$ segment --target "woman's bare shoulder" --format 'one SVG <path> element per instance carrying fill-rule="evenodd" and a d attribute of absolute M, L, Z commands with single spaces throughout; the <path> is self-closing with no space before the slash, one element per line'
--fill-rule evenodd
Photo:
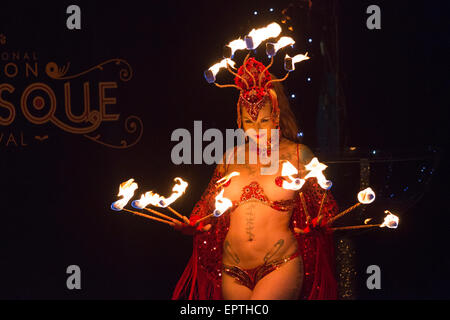
<path fill-rule="evenodd" d="M 300 160 L 300 163 L 304 165 L 308 163 L 314 158 L 314 154 L 310 148 L 307 145 L 290 141 L 286 143 L 289 150 L 290 158 Z"/>
<path fill-rule="evenodd" d="M 299 146 L 300 160 L 301 158 L 302 163 L 306 164 L 310 162 L 314 157 L 314 154 L 310 148 L 306 145 L 302 144 L 298 144 Z"/>
<path fill-rule="evenodd" d="M 226 174 L 228 170 L 229 164 L 231 164 L 236 163 L 237 159 L 236 159 L 239 152 L 242 148 L 242 146 L 233 146 L 229 148 L 228 148 L 223 155 L 221 163 L 219 163 L 217 167 L 220 172 L 224 174 Z"/>

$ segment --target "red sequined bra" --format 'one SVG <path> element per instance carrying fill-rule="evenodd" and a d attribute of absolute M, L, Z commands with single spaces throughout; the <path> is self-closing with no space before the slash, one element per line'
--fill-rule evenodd
<path fill-rule="evenodd" d="M 274 209 L 280 211 L 289 211 L 295 207 L 296 201 L 293 199 L 281 200 L 271 201 L 265 194 L 264 190 L 257 181 L 252 181 L 249 185 L 243 187 L 241 196 L 239 201 L 233 201 L 233 207 L 230 209 L 233 211 L 239 206 L 244 203 L 257 201 L 269 206 Z M 230 184 L 228 183 L 223 186 L 226 187 Z"/>

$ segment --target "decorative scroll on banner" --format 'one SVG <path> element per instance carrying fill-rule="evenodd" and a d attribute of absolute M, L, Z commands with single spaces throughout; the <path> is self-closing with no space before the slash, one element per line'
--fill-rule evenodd
<path fill-rule="evenodd" d="M 137 144 L 141 139 L 143 132 L 143 124 L 141 118 L 135 115 L 129 115 L 123 116 L 119 113 L 113 113 L 111 109 L 117 110 L 118 100 L 110 91 L 119 88 L 119 84 L 127 82 L 133 77 L 133 69 L 126 60 L 117 58 L 107 60 L 80 72 L 72 72 L 71 62 L 61 65 L 51 61 L 44 64 L 40 63 L 36 52 L 26 52 L 19 50 L 13 50 L 6 48 L 6 36 L 3 34 L 0 50 L 0 147 L 24 147 L 33 142 L 41 143 L 49 138 L 48 132 L 28 135 L 22 121 L 15 121 L 22 117 L 29 123 L 39 126 L 39 129 L 52 125 L 66 132 L 82 136 L 92 141 L 108 147 L 120 149 L 128 148 Z M 121 122 L 120 131 L 113 130 L 123 137 L 115 139 L 104 133 L 102 125 L 106 122 L 117 122 Z M 100 72 L 102 78 L 116 72 L 118 68 L 118 76 L 120 81 L 94 81 Z"/>

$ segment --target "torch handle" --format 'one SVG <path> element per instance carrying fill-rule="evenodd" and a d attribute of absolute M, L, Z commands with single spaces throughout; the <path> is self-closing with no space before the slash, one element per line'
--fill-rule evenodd
<path fill-rule="evenodd" d="M 212 214 L 214 213 L 210 214 L 197 220 L 196 222 L 196 226 L 197 225 L 201 222 L 212 217 L 214 214 Z"/>
<path fill-rule="evenodd" d="M 158 221 L 172 226 L 176 225 L 174 223 L 163 219 L 161 219 L 144 214 L 136 211 L 129 210 L 124 208 L 123 210 L 139 216 L 140 216 L 153 220 Z"/>
<path fill-rule="evenodd" d="M 336 220 L 342 216 L 353 210 L 358 207 L 358 206 L 362 204 L 359 202 L 354 205 L 343 211 L 330 219 L 329 218 L 328 225 L 330 225 Z"/>
<path fill-rule="evenodd" d="M 179 223 L 181 222 L 173 218 L 159 212 L 155 210 L 148 208 L 143 208 L 146 210 L 160 217 L 170 221 L 177 224 L 181 224 Z"/>
<path fill-rule="evenodd" d="M 306 216 L 307 222 L 309 222 L 311 218 L 309 215 L 306 205 L 306 204 L 303 193 L 301 192 L 299 193 L 302 205 Z"/>
<path fill-rule="evenodd" d="M 317 216 L 318 217 L 317 222 L 320 223 L 323 217 L 321 214 L 322 209 L 325 199 L 327 195 L 328 190 L 325 190 L 324 194 L 323 195 L 319 209 Z"/>
<path fill-rule="evenodd" d="M 335 231 L 338 230 L 350 230 L 361 229 L 375 227 L 380 227 L 381 224 L 373 224 L 371 225 L 359 225 L 355 226 L 337 227 L 331 228 L 329 229 Z"/>
<path fill-rule="evenodd" d="M 188 224 L 190 223 L 189 219 L 185 216 L 182 215 L 178 212 L 169 206 L 165 207 L 178 217 L 184 221 L 184 222 Z"/>

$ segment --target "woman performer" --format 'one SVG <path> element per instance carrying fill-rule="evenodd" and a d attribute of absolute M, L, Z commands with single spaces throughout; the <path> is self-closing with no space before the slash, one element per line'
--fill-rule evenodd
<path fill-rule="evenodd" d="M 245 146 L 250 149 L 253 144 L 259 146 L 260 140 L 264 142 L 262 154 L 270 155 L 277 148 L 279 155 L 277 171 L 270 174 L 261 174 L 261 168 L 269 166 L 258 157 L 256 163 L 249 162 L 249 152 L 245 153 L 245 164 L 239 164 L 236 158 L 237 152 L 232 153 L 234 162 L 227 159 L 217 166 L 206 190 L 194 208 L 190 218 L 191 224 L 176 228 L 194 235 L 192 256 L 173 293 L 173 299 L 269 299 L 337 299 L 337 287 L 334 275 L 334 261 L 332 235 L 325 222 L 339 211 L 337 205 L 329 190 L 322 206 L 321 214 L 324 218 L 316 219 L 324 191 L 318 184 L 316 178 L 308 178 L 300 191 L 304 197 L 306 213 L 298 192 L 282 188 L 281 163 L 288 161 L 297 168 L 301 179 L 307 174 L 306 166 L 314 156 L 306 145 L 296 143 L 298 129 L 280 80 L 274 78 L 263 64 L 247 56 L 237 73 L 235 82 L 240 91 L 237 107 L 237 123 L 239 128 L 243 128 L 251 141 L 247 140 Z M 221 216 L 197 221 L 213 212 L 215 208 L 215 197 L 224 188 L 223 197 L 232 200 L 233 206 Z M 222 181 L 230 172 L 240 172 L 238 176 Z M 272 129 L 279 129 L 279 139 L 272 137 Z"/>

